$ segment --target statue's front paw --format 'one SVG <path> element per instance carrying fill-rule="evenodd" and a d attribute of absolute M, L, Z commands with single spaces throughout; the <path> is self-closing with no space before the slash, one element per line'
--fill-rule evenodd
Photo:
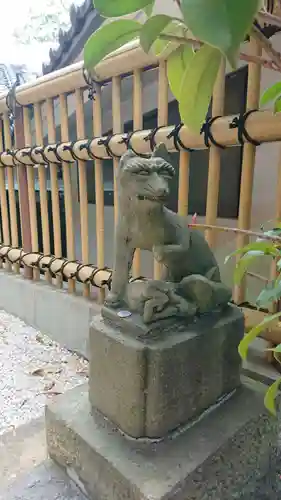
<path fill-rule="evenodd" d="M 108 307 L 115 308 L 117 308 L 121 306 L 122 305 L 122 301 L 121 297 L 117 294 L 113 292 L 109 292 L 105 300 L 104 305 Z"/>

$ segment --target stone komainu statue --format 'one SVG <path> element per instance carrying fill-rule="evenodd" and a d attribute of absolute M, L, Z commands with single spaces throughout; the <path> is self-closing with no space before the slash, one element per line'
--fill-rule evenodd
<path fill-rule="evenodd" d="M 117 307 L 126 304 L 136 310 L 136 296 L 141 297 L 139 307 L 143 308 L 146 300 L 152 300 L 153 289 L 159 299 L 159 294 L 165 297 L 165 305 L 160 304 L 157 311 L 157 300 L 154 312 L 162 312 L 171 302 L 171 289 L 181 303 L 183 298 L 192 303 L 203 301 L 203 309 L 211 309 L 222 302 L 227 303 L 230 298 L 230 292 L 221 282 L 219 269 L 216 260 L 203 235 L 199 232 L 189 227 L 187 218 L 179 215 L 165 207 L 165 203 L 169 194 L 169 182 L 176 173 L 170 162 L 169 154 L 165 146 L 161 144 L 155 149 L 150 158 L 140 157 L 130 150 L 125 153 L 120 160 L 117 176 L 118 202 L 119 213 L 115 236 L 115 255 L 111 289 L 106 302 L 108 306 Z M 136 248 L 152 251 L 155 259 L 163 265 L 163 274 L 160 280 L 149 280 L 140 284 L 129 283 L 129 276 L 134 254 Z M 203 292 L 209 299 L 209 304 L 207 308 L 202 296 Z M 150 320 L 154 319 L 154 315 L 150 315 Z M 132 297 L 134 297 L 134 303 L 132 307 Z M 201 307 L 196 304 L 197 309 Z"/>

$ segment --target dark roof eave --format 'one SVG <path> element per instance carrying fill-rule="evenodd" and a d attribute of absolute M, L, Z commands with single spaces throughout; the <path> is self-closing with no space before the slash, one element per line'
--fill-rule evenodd
<path fill-rule="evenodd" d="M 90 35 L 99 28 L 104 20 L 93 7 L 92 0 L 86 0 L 81 6 L 77 8 L 73 6 L 70 11 L 70 15 L 72 24 L 71 28 L 66 32 L 60 32 L 59 37 L 59 46 L 56 50 L 51 49 L 49 53 L 50 57 L 50 62 L 47 64 L 43 64 L 42 69 L 43 74 L 47 74 L 71 64 L 79 55 L 82 51 L 85 44 Z"/>

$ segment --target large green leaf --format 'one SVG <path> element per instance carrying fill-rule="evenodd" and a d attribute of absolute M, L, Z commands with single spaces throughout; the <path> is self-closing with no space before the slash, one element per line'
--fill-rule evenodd
<path fill-rule="evenodd" d="M 140 34 L 140 43 L 144 51 L 148 53 L 151 47 L 160 34 L 171 22 L 171 17 L 167 15 L 155 15 L 148 19 L 144 24 Z"/>
<path fill-rule="evenodd" d="M 272 323 L 281 316 L 280 312 L 277 313 L 270 316 L 266 316 L 264 320 L 249 331 L 244 337 L 240 343 L 238 349 L 240 355 L 242 359 L 246 359 L 249 346 L 258 335 L 264 330 Z"/>
<path fill-rule="evenodd" d="M 155 2 L 152 0 L 94 0 L 94 6 L 102 17 L 118 17 L 126 15 L 137 11 L 145 8 Z"/>
<path fill-rule="evenodd" d="M 181 99 L 180 98 L 180 94 L 183 80 L 185 72 L 187 71 L 192 59 L 194 56 L 194 52 L 191 46 L 187 45 L 182 45 L 175 50 L 167 59 L 167 74 L 169 82 L 170 88 L 177 100 Z"/>
<path fill-rule="evenodd" d="M 278 394 L 281 381 L 281 378 L 277 380 L 270 386 L 265 395 L 264 402 L 265 406 L 268 410 L 269 412 L 275 416 L 276 416 L 276 410 L 275 401 Z"/>
<path fill-rule="evenodd" d="M 256 304 L 259 308 L 264 306 L 264 307 L 277 301 L 281 298 L 281 283 L 280 280 L 276 286 L 274 281 L 272 284 L 272 282 L 267 285 L 260 293 L 257 299 L 256 300 Z"/>
<path fill-rule="evenodd" d="M 132 40 L 139 36 L 142 25 L 136 21 L 130 20 L 117 20 L 104 25 L 92 34 L 86 43 L 84 49 L 84 61 L 85 67 L 89 70 L 93 68 L 107 55 Z"/>
<path fill-rule="evenodd" d="M 226 55 L 231 65 L 235 68 L 240 43 L 242 43 L 252 24 L 255 16 L 260 6 L 260 0 L 181 0 L 181 6 L 185 22 L 195 37 L 217 48 Z"/>
<path fill-rule="evenodd" d="M 271 102 L 281 95 L 281 82 L 277 82 L 270 87 L 265 90 L 261 97 L 260 102 L 260 106 L 263 106 Z"/>
<path fill-rule="evenodd" d="M 179 102 L 179 106 L 181 118 L 185 125 L 195 132 L 199 133 L 201 126 L 205 119 L 219 68 L 222 57 L 220 52 L 212 47 L 205 45 L 200 48 L 195 54 L 191 61 L 189 66 L 183 77 L 182 82 Z"/>

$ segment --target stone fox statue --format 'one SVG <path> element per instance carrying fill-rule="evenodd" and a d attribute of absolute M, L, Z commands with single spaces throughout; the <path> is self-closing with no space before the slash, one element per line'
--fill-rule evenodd
<path fill-rule="evenodd" d="M 119 213 L 115 236 L 115 256 L 111 289 L 106 301 L 108 305 L 117 306 L 124 300 L 134 253 L 136 248 L 152 251 L 155 259 L 163 265 L 163 279 L 171 282 L 178 283 L 185 277 L 193 274 L 202 275 L 213 281 L 220 282 L 220 275 L 216 260 L 206 241 L 201 233 L 188 227 L 188 221 L 186 217 L 180 216 L 163 206 L 169 194 L 169 182 L 176 173 L 169 160 L 169 154 L 164 144 L 160 144 L 154 151 L 150 158 L 142 158 L 129 150 L 121 157 L 117 173 L 118 205 Z"/>

